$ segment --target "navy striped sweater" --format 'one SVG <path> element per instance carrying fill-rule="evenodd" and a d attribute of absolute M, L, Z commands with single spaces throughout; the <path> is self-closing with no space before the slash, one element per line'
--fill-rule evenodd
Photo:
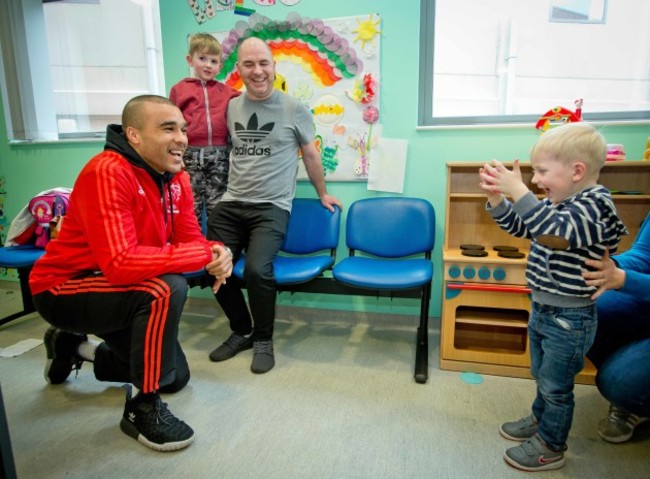
<path fill-rule="evenodd" d="M 561 307 L 582 307 L 593 303 L 590 297 L 597 289 L 586 285 L 582 275 L 586 259 L 601 259 L 607 247 L 611 255 L 615 253 L 622 236 L 628 234 L 628 230 L 617 216 L 615 207 L 608 189 L 601 185 L 595 185 L 579 192 L 554 206 L 547 198 L 539 200 L 531 191 L 514 204 L 506 199 L 493 209 L 488 203 L 486 208 L 500 228 L 512 235 L 531 239 L 526 271 L 526 281 L 532 292 L 532 299 L 538 303 Z M 562 239 L 568 246 L 564 249 L 557 249 L 541 239 L 549 236 Z"/>

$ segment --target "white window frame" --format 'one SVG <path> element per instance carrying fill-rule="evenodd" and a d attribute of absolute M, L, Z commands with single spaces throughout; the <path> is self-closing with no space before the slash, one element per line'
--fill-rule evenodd
<path fill-rule="evenodd" d="M 420 63 L 419 83 L 418 128 L 444 127 L 505 126 L 524 126 L 528 127 L 536 122 L 545 111 L 528 114 L 474 115 L 458 116 L 437 116 L 434 110 L 434 90 L 436 86 L 434 81 L 435 9 L 437 0 L 421 0 Z M 590 111 L 587 97 L 583 111 L 583 117 L 586 121 L 608 123 L 621 122 L 646 123 L 650 122 L 650 110 L 630 111 Z M 573 104 L 568 103 L 560 105 L 548 104 L 548 110 L 556 106 L 563 106 L 572 110 Z M 620 61 L 629 61 L 630 55 L 621 55 Z M 620 5 L 621 0 L 608 0 L 610 9 L 615 1 Z M 472 35 L 471 29 L 466 29 L 465 35 Z M 548 2 L 549 6 L 552 2 L 548 0 L 534 0 Z M 581 23 L 597 23 L 590 20 Z M 485 5 L 490 5 L 480 0 L 476 0 Z M 617 40 L 612 37 L 612 43 Z M 464 27 L 459 25 L 459 30 Z M 477 42 L 482 40 L 477 38 Z"/>
<path fill-rule="evenodd" d="M 1 0 L 0 5 L 0 89 L 2 96 L 8 139 L 11 144 L 46 142 L 74 139 L 78 140 L 103 139 L 106 131 L 85 131 L 67 134 L 59 133 L 52 79 L 50 74 L 43 4 L 43 0 Z M 135 92 L 130 96 L 146 93 L 165 95 L 159 10 L 158 1 L 143 2 L 151 7 L 150 15 L 144 15 L 143 31 L 145 32 L 146 50 L 145 54 L 149 72 L 147 80 L 149 91 Z M 86 3 L 98 3 L 97 0 L 81 0 Z M 79 4 L 80 0 L 62 0 Z M 138 0 L 134 3 L 143 3 Z"/>

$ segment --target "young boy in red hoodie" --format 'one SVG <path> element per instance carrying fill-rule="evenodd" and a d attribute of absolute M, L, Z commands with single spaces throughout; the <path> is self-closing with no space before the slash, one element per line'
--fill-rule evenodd
<path fill-rule="evenodd" d="M 205 218 L 209 217 L 210 212 L 225 192 L 229 173 L 229 157 L 228 134 L 226 120 L 226 111 L 230 99 L 241 94 L 236 90 L 214 79 L 222 67 L 221 45 L 212 35 L 205 33 L 197 33 L 190 38 L 189 52 L 186 59 L 194 73 L 193 77 L 183 79 L 171 88 L 169 97 L 181 110 L 187 122 L 188 147 L 184 156 L 185 169 L 189 173 L 194 197 L 194 207 L 199 225 L 203 225 L 203 211 L 205 208 Z"/>

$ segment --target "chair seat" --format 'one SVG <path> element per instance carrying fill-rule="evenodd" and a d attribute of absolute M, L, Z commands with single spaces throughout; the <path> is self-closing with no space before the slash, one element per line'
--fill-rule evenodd
<path fill-rule="evenodd" d="M 23 245 L 19 246 L 0 247 L 0 267 L 13 268 L 21 268 L 30 267 L 45 253 L 44 249 L 39 248 L 29 245 Z"/>
<path fill-rule="evenodd" d="M 13 320 L 35 311 L 29 286 L 29 275 L 35 262 L 45 253 L 44 249 L 35 247 L 31 245 L 21 245 L 17 246 L 0 247 L 0 267 L 17 269 L 18 273 L 23 308 L 22 310 L 8 315 L 0 319 L 0 326 Z"/>
<path fill-rule="evenodd" d="M 274 261 L 274 273 L 278 284 L 295 284 L 309 281 L 317 277 L 327 269 L 331 267 L 335 260 L 330 256 L 296 257 L 290 257 L 278 256 Z"/>
<path fill-rule="evenodd" d="M 317 277 L 333 265 L 335 259 L 330 256 L 288 257 L 290 256 L 277 256 L 274 261 L 274 272 L 277 283 L 281 285 L 286 284 L 296 284 L 309 281 Z M 245 257 L 242 255 L 233 268 L 233 274 L 242 280 L 244 276 Z"/>
<path fill-rule="evenodd" d="M 335 207 L 333 213 L 324 207 L 319 199 L 295 198 L 292 203 L 292 209 L 283 243 L 280 249 L 280 255 L 276 256 L 273 263 L 275 279 L 278 285 L 290 285 L 308 282 L 318 277 L 326 270 L 330 269 L 335 260 L 335 252 L 339 242 L 340 209 Z M 233 275 L 244 280 L 245 257 L 243 253 L 233 267 Z M 322 253 L 327 250 L 327 254 Z"/>
<path fill-rule="evenodd" d="M 341 260 L 333 269 L 333 276 L 337 281 L 361 288 L 394 290 L 419 287 L 432 281 L 433 271 L 433 266 L 430 260 L 421 258 L 404 260 L 394 260 L 370 258 L 353 256 Z"/>

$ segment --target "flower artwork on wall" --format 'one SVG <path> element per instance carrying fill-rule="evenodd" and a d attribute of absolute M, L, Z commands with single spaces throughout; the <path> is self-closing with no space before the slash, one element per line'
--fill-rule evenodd
<path fill-rule="evenodd" d="M 276 76 L 275 87 L 298 99 L 308 106 L 313 115 L 317 136 L 317 143 L 322 155 L 324 172 L 328 180 L 367 180 L 368 174 L 381 132 L 380 115 L 380 18 L 375 14 L 327 19 L 316 19 L 301 16 L 295 12 L 289 13 L 285 20 L 271 20 L 257 11 L 245 19 L 240 19 L 230 31 L 212 34 L 222 43 L 223 67 L 216 79 L 242 91 L 244 87 L 236 68 L 237 45 L 240 40 L 249 36 L 259 37 L 269 45 L 276 62 Z M 299 179 L 306 179 L 307 175 L 300 161 Z"/>
<path fill-rule="evenodd" d="M 226 10 L 231 11 L 236 15 L 249 16 L 256 12 L 256 9 L 245 6 L 244 0 L 186 0 L 198 24 L 203 24 L 208 20 L 215 17 L 217 11 L 222 11 Z M 256 6 L 269 7 L 276 5 L 276 0 L 252 0 Z M 287 7 L 292 7 L 302 0 L 277 0 L 283 5 Z M 248 3 L 251 4 L 251 0 L 247 0 Z"/>
<path fill-rule="evenodd" d="M 196 20 L 198 24 L 203 24 L 209 19 L 214 17 L 216 13 L 215 4 L 219 5 L 219 0 L 188 0 L 188 3 Z"/>

